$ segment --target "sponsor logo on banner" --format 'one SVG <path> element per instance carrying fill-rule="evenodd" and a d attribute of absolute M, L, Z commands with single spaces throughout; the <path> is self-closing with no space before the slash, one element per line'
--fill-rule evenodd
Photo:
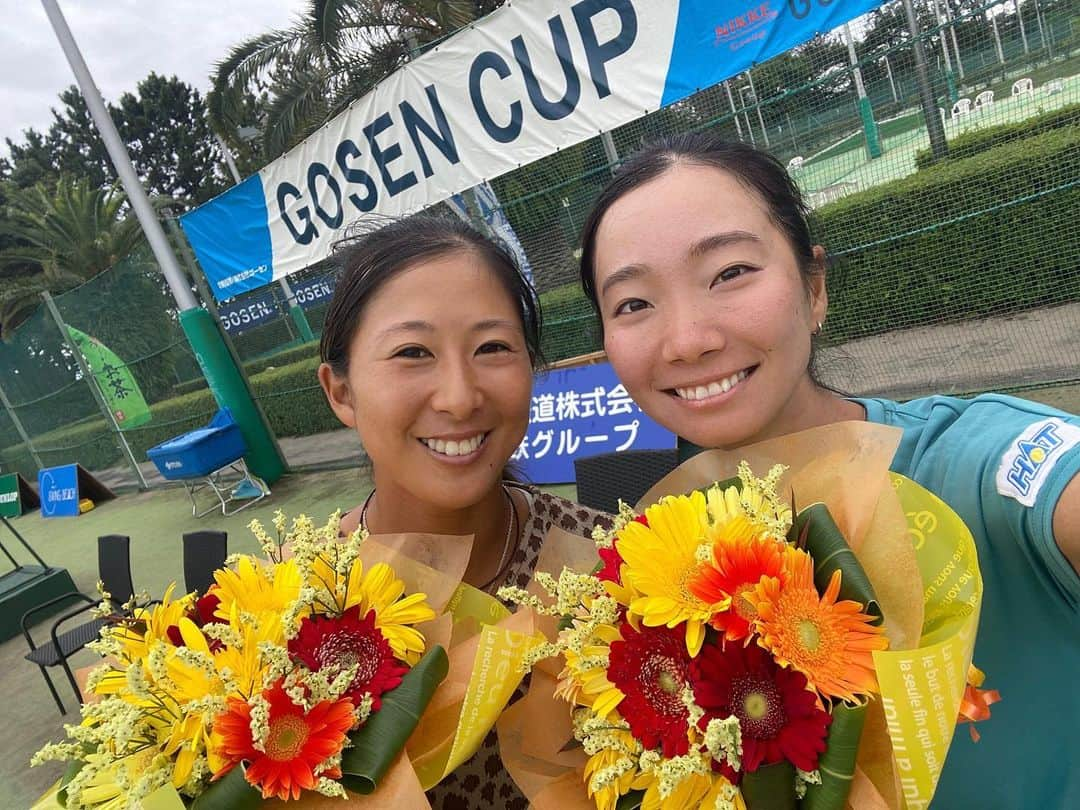
<path fill-rule="evenodd" d="M 1057 461 L 1071 448 L 1080 443 L 1080 427 L 1068 423 L 1059 418 L 1053 418 L 1031 425 L 1011 444 L 1003 457 L 996 476 L 996 483 L 999 494 L 1012 498 L 1029 507 L 1034 505 L 1039 492 Z"/>
<path fill-rule="evenodd" d="M 723 45 L 733 51 L 741 48 L 753 41 L 763 38 L 766 33 L 768 24 L 774 20 L 780 13 L 772 9 L 772 2 L 757 3 L 742 13 L 729 17 L 723 22 L 715 26 L 715 43 L 719 46 Z"/>

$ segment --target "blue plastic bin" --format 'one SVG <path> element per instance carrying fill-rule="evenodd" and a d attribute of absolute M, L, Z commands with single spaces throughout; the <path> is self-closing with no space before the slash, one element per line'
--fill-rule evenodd
<path fill-rule="evenodd" d="M 153 462 L 163 477 L 168 480 L 180 480 L 203 477 L 241 458 L 247 450 L 238 425 L 234 421 L 228 408 L 222 408 L 206 427 L 197 429 L 168 440 L 148 450 L 147 455 Z"/>

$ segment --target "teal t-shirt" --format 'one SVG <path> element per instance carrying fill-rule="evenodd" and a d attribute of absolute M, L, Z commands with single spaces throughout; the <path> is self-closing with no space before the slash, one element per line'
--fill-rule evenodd
<path fill-rule="evenodd" d="M 957 726 L 932 806 L 936 810 L 964 809 L 1080 808 L 1080 768 L 1077 764 L 1077 735 L 1080 724 L 1080 578 L 1055 544 L 1052 531 L 1053 511 L 1066 484 L 1080 472 L 1080 418 L 1033 402 L 1001 395 L 984 395 L 971 399 L 934 396 L 902 404 L 882 399 L 854 399 L 866 408 L 868 420 L 901 428 L 905 431 L 891 469 L 913 479 L 942 498 L 961 516 L 974 535 L 985 589 L 973 662 L 988 675 L 984 687 L 1000 690 L 1003 701 L 991 707 L 992 719 L 979 724 L 981 742 L 973 743 L 965 725 Z"/>

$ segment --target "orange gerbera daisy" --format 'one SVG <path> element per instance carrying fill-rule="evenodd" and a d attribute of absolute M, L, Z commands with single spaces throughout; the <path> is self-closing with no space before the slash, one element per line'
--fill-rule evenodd
<path fill-rule="evenodd" d="M 756 529 L 744 516 L 732 521 L 728 531 L 714 543 L 712 560 L 701 567 L 696 575 L 688 583 L 688 588 L 693 595 L 707 603 L 720 603 L 726 596 L 731 598 L 730 609 L 718 612 L 709 620 L 712 626 L 723 633 L 725 641 L 749 640 L 758 614 L 752 592 L 765 576 L 779 578 L 782 588 L 788 578 L 784 568 L 786 544 L 774 538 L 755 533 Z"/>
<path fill-rule="evenodd" d="M 781 666 L 789 666 L 803 673 L 811 686 L 825 696 L 851 701 L 879 691 L 871 652 L 885 649 L 889 644 L 880 626 L 872 626 L 873 617 L 862 612 L 862 605 L 852 600 L 837 601 L 841 579 L 840 570 L 835 571 L 823 596 L 819 596 L 813 582 L 814 572 L 811 556 L 801 550 L 789 549 L 786 553 L 787 582 L 782 586 L 780 577 L 766 577 L 754 588 L 753 595 L 758 615 L 755 625 L 761 646 L 770 651 Z"/>
<path fill-rule="evenodd" d="M 223 763 L 213 775 L 216 780 L 241 761 L 249 762 L 245 775 L 248 782 L 261 790 L 263 798 L 300 799 L 302 790 L 314 790 L 319 777 L 337 778 L 341 773 L 335 769 L 319 771 L 319 766 L 342 749 L 354 720 L 352 702 L 348 699 L 321 702 L 305 713 L 303 707 L 295 704 L 283 689 L 280 681 L 261 693 L 269 704 L 268 729 L 262 751 L 255 747 L 251 727 L 251 706 L 245 701 L 230 697 L 225 713 L 215 718 L 212 739 L 214 761 Z"/>

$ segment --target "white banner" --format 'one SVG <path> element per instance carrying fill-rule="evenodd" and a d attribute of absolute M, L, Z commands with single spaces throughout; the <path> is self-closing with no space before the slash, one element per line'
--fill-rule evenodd
<path fill-rule="evenodd" d="M 701 0 L 520 0 L 502 8 L 403 67 L 304 142 L 234 188 L 181 218 L 182 224 L 219 301 L 301 270 L 327 255 L 345 226 L 373 212 L 389 217 L 415 212 L 478 184 L 618 126 L 715 83 L 880 5 L 880 0 L 772 0 L 754 3 Z"/>

